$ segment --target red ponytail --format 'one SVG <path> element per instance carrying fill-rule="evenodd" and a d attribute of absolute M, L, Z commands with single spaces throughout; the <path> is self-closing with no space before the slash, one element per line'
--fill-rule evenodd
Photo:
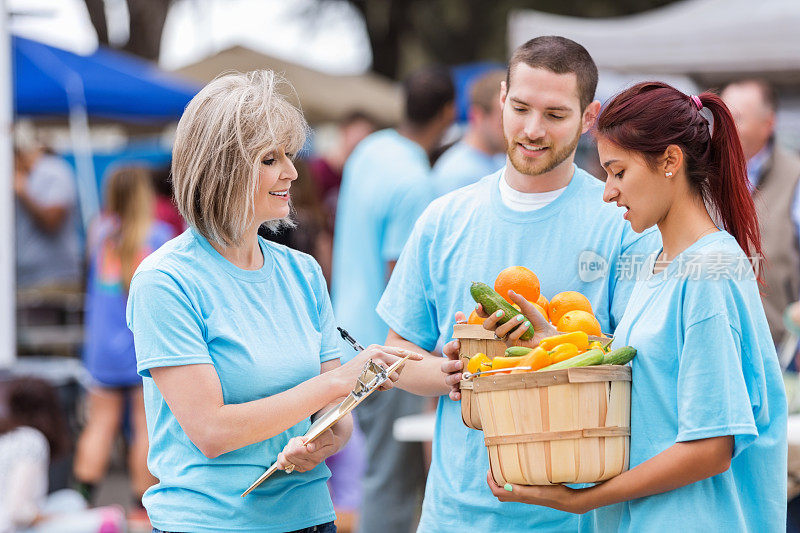
<path fill-rule="evenodd" d="M 713 117 L 713 132 L 711 138 L 711 166 L 713 171 L 709 173 L 708 186 L 708 200 L 714 207 L 726 230 L 733 236 L 748 256 L 760 258 L 762 254 L 757 214 L 748 186 L 748 180 L 746 168 L 746 161 L 734 122 L 729 110 L 720 97 L 712 93 L 704 93 L 699 96 L 704 107 L 709 109 Z"/>
<path fill-rule="evenodd" d="M 718 96 L 708 92 L 701 94 L 699 98 L 704 108 L 708 108 L 713 118 L 713 135 L 709 130 L 709 123 L 691 97 L 666 84 L 658 82 L 644 82 L 627 89 L 612 99 L 598 117 L 597 134 L 628 150 L 640 153 L 654 167 L 669 145 L 677 145 L 683 150 L 687 176 L 690 183 L 712 209 L 725 229 L 733 236 L 747 256 L 760 261 L 762 253 L 757 215 L 748 187 L 746 164 L 738 134 L 729 110 Z M 759 281 L 763 278 L 757 269 Z"/>

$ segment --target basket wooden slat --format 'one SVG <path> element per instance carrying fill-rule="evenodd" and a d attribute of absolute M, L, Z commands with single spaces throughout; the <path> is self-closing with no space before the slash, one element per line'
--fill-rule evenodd
<path fill-rule="evenodd" d="M 490 358 L 503 355 L 506 348 L 505 343 L 496 339 L 494 333 L 485 329 L 481 325 L 467 324 L 454 324 L 454 337 L 460 340 L 460 347 L 459 356 L 465 368 L 470 357 L 478 353 L 484 353 Z M 479 412 L 474 400 L 474 394 L 471 387 L 472 381 L 461 380 L 461 410 L 463 423 L 470 428 L 480 430 L 481 424 Z"/>
<path fill-rule="evenodd" d="M 610 382 L 609 387 L 608 399 L 609 405 L 605 422 L 606 426 L 623 426 L 630 427 L 630 384 L 623 382 Z M 609 479 L 628 468 L 629 458 L 629 449 L 630 441 L 629 437 L 605 438 L 605 452 L 608 456 L 605 461 L 606 468 L 600 480 Z"/>

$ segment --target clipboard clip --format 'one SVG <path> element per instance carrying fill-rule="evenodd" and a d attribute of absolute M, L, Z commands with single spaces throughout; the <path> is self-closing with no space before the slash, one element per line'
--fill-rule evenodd
<path fill-rule="evenodd" d="M 350 394 L 359 399 L 366 394 L 377 388 L 389 378 L 386 369 L 370 359 L 366 362 L 361 374 L 357 380 L 356 385 Z"/>

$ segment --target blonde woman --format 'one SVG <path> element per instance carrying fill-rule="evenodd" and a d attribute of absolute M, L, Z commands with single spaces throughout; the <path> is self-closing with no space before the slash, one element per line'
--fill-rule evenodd
<path fill-rule="evenodd" d="M 87 401 L 88 411 L 87 422 L 78 442 L 74 464 L 74 473 L 79 491 L 91 502 L 94 487 L 105 476 L 115 436 L 120 428 L 127 403 L 130 407 L 133 436 L 130 444 L 128 461 L 134 498 L 139 502 L 145 490 L 156 481 L 147 470 L 146 459 L 148 447 L 141 379 L 137 372 L 133 338 L 126 324 L 125 312 L 128 291 L 133 273 L 141 260 L 173 236 L 171 229 L 154 218 L 154 193 L 150 173 L 143 167 L 124 167 L 113 172 L 106 181 L 104 212 L 91 228 L 89 243 L 90 264 L 87 287 L 84 362 L 95 383 L 89 391 Z"/>
<path fill-rule="evenodd" d="M 305 444 L 302 437 L 314 415 L 349 393 L 368 358 L 389 366 L 405 351 L 373 345 L 344 366 L 340 365 L 333 314 L 320 267 L 310 256 L 257 237 L 262 223 L 274 229 L 289 223 L 291 183 L 298 177 L 292 159 L 304 144 L 307 127 L 300 111 L 287 100 L 292 86 L 269 70 L 219 77 L 199 92 L 187 107 L 179 123 L 174 146 L 172 170 L 177 206 L 191 228 L 144 261 L 133 278 L 127 318 L 135 338 L 139 373 L 144 377 L 145 400 L 150 436 L 149 467 L 159 481 L 143 498 L 155 531 L 331 532 L 335 516 L 326 484 L 329 472 L 323 460 L 340 449 L 348 439 L 353 422 L 347 417 L 312 444 Z M 294 465 L 294 473 L 279 472 L 245 498 L 239 495 L 274 460 L 284 469 Z"/>

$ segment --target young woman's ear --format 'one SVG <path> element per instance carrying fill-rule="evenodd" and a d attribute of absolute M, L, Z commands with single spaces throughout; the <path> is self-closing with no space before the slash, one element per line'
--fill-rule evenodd
<path fill-rule="evenodd" d="M 680 147 L 676 145 L 669 145 L 664 152 L 663 161 L 663 167 L 666 177 L 670 178 L 676 175 L 683 165 L 683 153 Z"/>

